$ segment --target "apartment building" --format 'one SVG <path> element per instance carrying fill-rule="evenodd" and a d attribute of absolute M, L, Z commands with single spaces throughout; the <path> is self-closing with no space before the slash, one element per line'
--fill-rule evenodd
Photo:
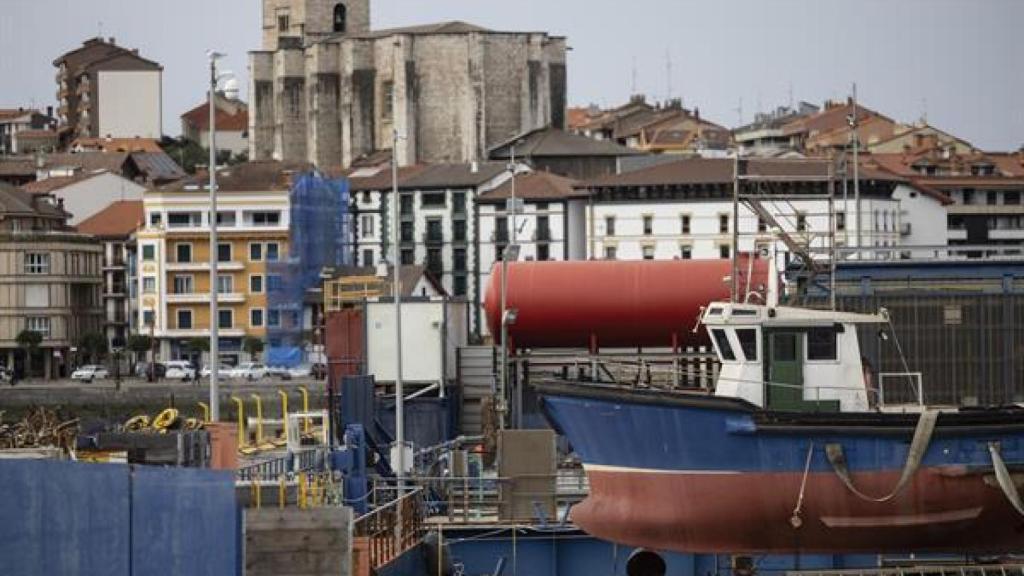
<path fill-rule="evenodd" d="M 144 200 L 144 226 L 138 233 L 138 287 L 140 298 L 138 321 L 141 331 L 150 333 L 159 340 L 160 359 L 197 358 L 199 354 L 187 346 L 190 338 L 208 338 L 210 333 L 210 259 L 213 252 L 218 260 L 217 292 L 219 308 L 217 321 L 221 362 L 235 363 L 247 359 L 242 350 L 242 339 L 247 336 L 265 339 L 268 330 L 282 321 L 268 310 L 267 291 L 283 280 L 268 272 L 268 266 L 287 256 L 290 224 L 289 195 L 292 176 L 307 167 L 276 162 L 255 162 L 218 170 L 217 247 L 210 247 L 209 194 L 205 174 L 147 193 Z"/>
<path fill-rule="evenodd" d="M 80 233 L 94 236 L 102 243 L 103 251 L 101 268 L 103 277 L 102 297 L 105 316 L 104 323 L 104 332 L 110 348 L 124 347 L 129 336 L 139 332 L 138 303 L 137 248 L 135 234 L 143 225 L 143 202 L 139 200 L 112 201 L 107 207 L 80 223 L 77 228 Z"/>
<path fill-rule="evenodd" d="M 162 137 L 162 65 L 140 56 L 138 50 L 118 46 L 113 38 L 92 38 L 83 43 L 81 47 L 66 53 L 55 60 L 59 120 L 62 128 L 67 128 L 72 139 L 81 137 L 148 138 L 158 139 Z"/>
<path fill-rule="evenodd" d="M 371 266 L 390 258 L 394 225 L 399 227 L 400 262 L 402 266 L 424 265 L 451 296 L 467 298 L 472 304 L 471 314 L 475 323 L 482 293 L 481 272 L 489 267 L 490 263 L 481 259 L 479 251 L 479 224 L 477 214 L 477 200 L 482 195 L 499 186 L 510 177 L 505 164 L 493 163 L 421 165 L 401 168 L 398 173 L 399 203 L 399 223 L 394 223 L 392 213 L 392 184 L 391 171 L 387 169 L 356 170 L 349 175 L 351 190 L 351 209 L 354 225 L 353 251 L 359 265 Z"/>
<path fill-rule="evenodd" d="M 735 221 L 733 211 L 734 159 L 689 159 L 579 184 L 589 195 L 586 229 L 588 258 L 613 259 L 731 259 Z M 860 172 L 861 203 L 858 211 L 849 182 L 844 201 L 841 179 L 832 179 L 833 207 L 836 247 L 893 248 L 904 246 L 945 245 L 945 207 L 951 203 L 949 197 L 887 171 L 865 167 Z M 827 160 L 759 160 L 746 162 L 747 175 L 768 177 L 772 183 L 758 192 L 765 197 L 761 204 L 780 228 L 806 246 L 825 252 L 831 245 Z M 772 241 L 771 223 L 741 204 L 739 208 L 739 251 L 747 252 Z M 784 260 L 789 261 L 788 248 L 780 241 L 775 245 Z M 742 193 L 754 192 L 758 184 L 743 182 Z"/>
<path fill-rule="evenodd" d="M 100 332 L 103 314 L 100 294 L 102 281 L 101 270 L 102 248 L 93 237 L 77 233 L 67 226 L 68 215 L 56 198 L 43 194 L 33 195 L 0 182 L 0 362 L 25 377 L 57 378 L 67 376 L 70 369 L 69 352 L 86 333 Z M 19 348 L 18 335 L 25 330 L 38 332 L 42 337 L 39 347 L 30 352 Z"/>

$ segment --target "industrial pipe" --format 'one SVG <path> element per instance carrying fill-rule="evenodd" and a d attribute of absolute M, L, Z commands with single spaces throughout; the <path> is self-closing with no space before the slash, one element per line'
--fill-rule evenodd
<path fill-rule="evenodd" d="M 282 429 L 283 429 L 282 435 L 285 443 L 287 445 L 289 437 L 288 428 L 288 394 L 281 390 L 276 391 L 281 398 Z"/>
<path fill-rule="evenodd" d="M 256 394 L 251 394 L 251 398 L 255 399 L 257 415 L 256 416 L 257 421 L 256 438 L 256 446 L 260 448 L 263 444 L 263 424 L 262 401 L 260 396 Z"/>
<path fill-rule="evenodd" d="M 242 399 L 234 395 L 230 398 L 236 405 L 237 409 L 238 429 L 238 442 L 239 448 L 243 448 L 246 444 L 247 436 L 246 422 L 244 416 L 244 403 Z"/>

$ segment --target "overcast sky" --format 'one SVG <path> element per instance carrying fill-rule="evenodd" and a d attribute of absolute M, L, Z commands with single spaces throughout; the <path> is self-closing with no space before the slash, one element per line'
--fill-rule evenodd
<path fill-rule="evenodd" d="M 896 119 L 909 122 L 921 117 L 988 150 L 1017 149 L 1024 141 L 1024 0 L 521 0 L 381 0 L 372 5 L 374 28 L 459 19 L 496 29 L 545 31 L 569 37 L 569 103 L 614 105 L 626 99 L 632 90 L 635 66 L 636 89 L 654 98 L 683 97 L 686 107 L 699 107 L 703 116 L 729 126 L 751 119 L 755 112 L 793 101 L 844 98 L 856 80 L 861 102 Z M 260 47 L 260 1 L 253 0 L 0 0 L 0 106 L 55 105 L 54 58 L 100 32 L 164 65 L 164 132 L 179 133 L 179 115 L 202 100 L 206 48 L 213 47 L 230 54 L 227 64 L 247 87 L 247 51 Z"/>

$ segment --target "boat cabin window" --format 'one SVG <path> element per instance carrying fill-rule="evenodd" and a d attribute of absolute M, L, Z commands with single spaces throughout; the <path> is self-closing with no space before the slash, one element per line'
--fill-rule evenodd
<path fill-rule="evenodd" d="M 712 334 L 721 357 L 723 361 L 735 361 L 736 357 L 727 337 L 724 329 L 713 329 Z"/>
<path fill-rule="evenodd" d="M 757 330 L 753 328 L 737 328 L 736 334 L 746 360 L 749 362 L 758 362 Z"/>
<path fill-rule="evenodd" d="M 807 330 L 807 361 L 833 361 L 838 359 L 837 335 L 837 330 L 833 327 L 826 328 L 811 328 Z"/>

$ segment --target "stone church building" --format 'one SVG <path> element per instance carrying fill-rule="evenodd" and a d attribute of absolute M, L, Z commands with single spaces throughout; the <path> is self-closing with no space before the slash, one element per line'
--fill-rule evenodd
<path fill-rule="evenodd" d="M 540 32 L 496 32 L 458 21 L 388 30 L 370 31 L 370 0 L 263 0 L 263 50 L 251 52 L 250 158 L 310 162 L 321 168 L 347 167 L 360 158 L 382 150 L 391 150 L 394 130 L 400 135 L 396 156 L 401 166 L 419 163 L 464 162 L 486 159 L 488 149 L 518 134 L 546 126 L 565 128 L 567 83 L 565 39 Z"/>

